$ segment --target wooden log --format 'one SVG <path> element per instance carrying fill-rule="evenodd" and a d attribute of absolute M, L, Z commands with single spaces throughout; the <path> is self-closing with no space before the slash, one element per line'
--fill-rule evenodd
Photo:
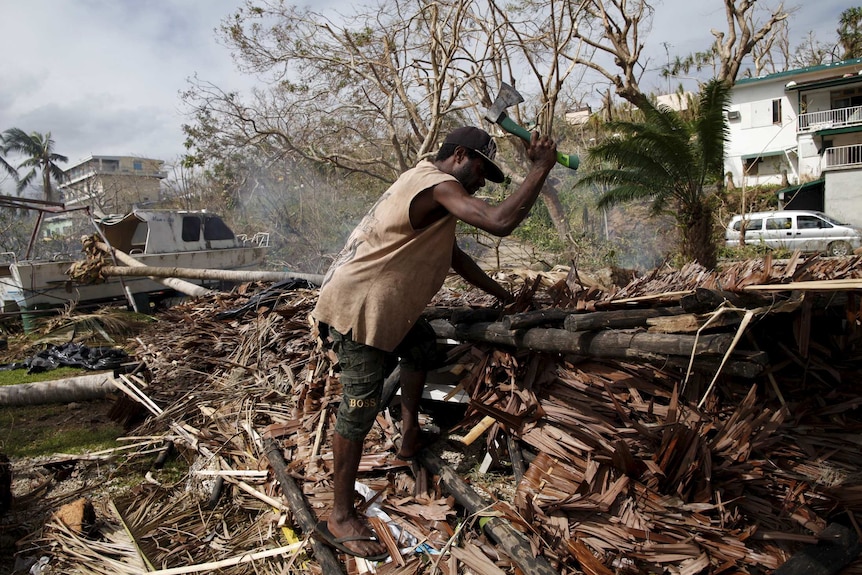
<path fill-rule="evenodd" d="M 463 323 L 492 322 L 500 320 L 503 310 L 492 308 L 475 308 L 463 307 L 453 309 L 449 321 L 455 325 Z"/>
<path fill-rule="evenodd" d="M 283 457 L 281 449 L 276 442 L 266 438 L 265 442 L 267 458 L 282 489 L 282 493 L 288 501 L 289 506 L 300 529 L 306 534 L 313 534 L 316 526 L 317 520 L 306 504 L 305 497 L 288 472 L 286 463 Z M 338 573 L 345 573 L 340 563 L 329 546 L 312 537 L 310 541 L 315 557 L 320 564 L 323 572 L 332 575 Z"/>
<path fill-rule="evenodd" d="M 684 314 L 676 316 L 648 318 L 646 322 L 649 332 L 658 333 L 696 333 L 709 321 L 709 326 L 707 330 L 724 328 L 739 325 L 741 318 L 738 313 L 723 313 L 713 320 L 710 315 L 690 314 Z"/>
<path fill-rule="evenodd" d="M 533 575 L 557 575 L 557 571 L 553 569 L 544 557 L 534 555 L 529 540 L 501 517 L 489 517 L 479 520 L 486 534 L 500 546 L 502 552 L 508 555 L 521 571 Z M 443 463 L 439 457 L 428 450 L 424 450 L 419 453 L 419 461 L 431 472 L 439 476 L 442 484 L 469 513 L 475 514 L 489 509 L 491 505 L 477 493 L 451 468 Z"/>
<path fill-rule="evenodd" d="M 706 313 L 714 310 L 726 303 L 738 308 L 755 308 L 768 304 L 769 300 L 755 293 L 743 293 L 703 288 L 696 288 L 694 292 L 681 298 L 680 305 L 687 313 Z"/>
<path fill-rule="evenodd" d="M 514 484 L 517 486 L 523 478 L 526 472 L 526 467 L 521 449 L 518 441 L 512 433 L 507 432 L 506 435 L 507 443 L 507 447 L 512 467 L 514 479 Z"/>
<path fill-rule="evenodd" d="M 526 332 L 522 338 L 524 346 L 535 351 L 566 353 L 597 357 L 641 357 L 652 355 L 669 355 L 688 356 L 693 352 L 699 355 L 722 355 L 727 351 L 733 339 L 730 334 L 713 334 L 699 336 L 676 334 L 658 334 L 630 331 L 575 332 L 557 329 L 534 328 Z"/>
<path fill-rule="evenodd" d="M 58 403 L 104 399 L 108 393 L 115 390 L 111 373 L 104 372 L 96 374 L 47 381 L 5 386 L 0 386 L 0 406 L 16 406 Z"/>
<path fill-rule="evenodd" d="M 759 361 L 755 361 L 748 357 L 744 356 L 738 359 L 731 359 L 726 362 L 722 368 L 722 373 L 732 376 L 740 377 L 746 379 L 753 379 L 763 374 L 765 367 L 763 363 Z M 692 371 L 704 374 L 714 374 L 718 369 L 721 363 L 721 358 L 698 356 L 692 365 Z M 689 365 L 689 358 L 679 357 L 667 357 L 667 365 L 682 371 L 687 370 Z M 735 351 L 732 357 L 737 356 Z"/>
<path fill-rule="evenodd" d="M 501 322 L 453 326 L 444 320 L 435 320 L 430 323 L 439 337 L 464 341 L 487 342 L 515 347 L 525 347 L 532 350 L 555 353 L 569 353 L 583 356 L 652 359 L 667 355 L 688 356 L 693 352 L 699 355 L 717 356 L 726 353 L 734 337 L 729 334 L 711 334 L 698 336 L 682 334 L 658 334 L 639 331 L 608 330 L 599 332 L 585 331 L 573 332 L 565 329 L 543 328 L 533 328 L 522 333 L 516 330 L 507 330 Z"/>
<path fill-rule="evenodd" d="M 570 331 L 587 331 L 607 328 L 618 329 L 626 329 L 644 326 L 650 318 L 673 316 L 684 313 L 684 309 L 677 307 L 667 307 L 665 308 L 653 308 L 622 310 L 602 311 L 579 314 L 570 314 L 565 318 L 564 327 Z"/>
<path fill-rule="evenodd" d="M 212 291 L 192 283 L 175 278 L 152 278 L 155 280 L 179 292 L 193 297 L 204 296 L 213 293 Z M 133 257 L 123 251 L 112 248 L 106 244 L 98 241 L 95 245 L 101 250 L 111 255 L 118 260 L 128 266 L 133 267 L 144 267 L 144 265 Z"/>
<path fill-rule="evenodd" d="M 225 281 L 232 282 L 271 281 L 282 281 L 292 279 L 300 279 L 319 286 L 322 282 L 323 276 L 319 274 L 307 274 L 287 272 L 244 270 L 229 270 L 207 269 L 172 267 L 134 266 L 135 267 L 105 265 L 101 268 L 106 275 L 163 278 L 176 278 Z"/>
<path fill-rule="evenodd" d="M 794 555 L 774 571 L 772 575 L 835 575 L 857 558 L 862 550 L 862 543 L 856 530 L 833 522 L 818 534 L 819 543 L 808 546 Z"/>
<path fill-rule="evenodd" d="M 483 322 L 474 324 L 461 324 L 456 326 L 456 339 L 471 341 L 479 340 L 479 339 L 493 343 L 512 346 L 518 346 L 520 338 L 517 331 L 506 329 L 502 323 L 496 322 L 487 323 Z"/>
<path fill-rule="evenodd" d="M 502 320 L 505 327 L 512 330 L 529 328 L 549 324 L 553 324 L 562 322 L 570 315 L 577 312 L 574 310 L 551 308 L 553 309 L 538 310 L 505 316 Z"/>

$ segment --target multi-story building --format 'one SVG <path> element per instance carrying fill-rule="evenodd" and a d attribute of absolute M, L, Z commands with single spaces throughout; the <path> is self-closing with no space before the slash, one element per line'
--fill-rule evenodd
<path fill-rule="evenodd" d="M 778 192 L 780 205 L 788 209 L 818 209 L 854 225 L 862 226 L 862 58 L 739 80 L 733 89 L 728 115 L 730 138 L 725 159 L 726 174 L 736 187 L 770 184 L 783 186 Z"/>
<path fill-rule="evenodd" d="M 160 160 L 128 156 L 90 156 L 65 170 L 66 182 L 60 187 L 66 206 L 90 205 L 96 214 L 123 213 L 131 211 L 134 207 L 157 201 L 160 197 L 161 180 L 167 175 L 162 169 L 164 162 Z"/>

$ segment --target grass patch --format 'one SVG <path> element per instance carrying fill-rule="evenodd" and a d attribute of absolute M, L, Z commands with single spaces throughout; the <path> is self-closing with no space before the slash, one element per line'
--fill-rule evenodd
<path fill-rule="evenodd" d="M 97 372 L 70 367 L 62 367 L 38 373 L 28 373 L 26 369 L 17 369 L 0 371 L 0 386 L 21 384 L 69 378 L 92 374 Z"/>
<path fill-rule="evenodd" d="M 11 457 L 28 458 L 52 455 L 59 453 L 78 454 L 117 447 L 119 445 L 116 439 L 125 433 L 121 425 L 104 422 L 96 413 L 88 417 L 89 403 L 82 403 L 74 407 L 64 405 L 13 406 L 0 408 L 0 451 Z"/>

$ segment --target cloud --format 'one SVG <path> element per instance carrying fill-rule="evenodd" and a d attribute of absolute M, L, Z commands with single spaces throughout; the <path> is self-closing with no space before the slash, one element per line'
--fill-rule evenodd
<path fill-rule="evenodd" d="M 52 0 L 30 0 L 26 2 L 5 2 L 0 27 L 0 49 L 4 54 L 3 86 L 0 90 L 0 131 L 16 126 L 27 131 L 51 132 L 58 150 L 74 161 L 92 154 L 149 156 L 171 161 L 183 152 L 182 117 L 179 93 L 188 87 L 187 79 L 197 73 L 219 85 L 246 86 L 253 80 L 240 77 L 235 70 L 229 52 L 216 42 L 214 28 L 240 5 L 242 0 L 164 0 L 146 3 L 135 0 L 79 0 L 59 3 Z M 34 41 L 46 37 L 51 41 Z"/>
<path fill-rule="evenodd" d="M 16 126 L 27 131 L 52 132 L 57 150 L 75 161 L 91 154 L 150 156 L 173 162 L 183 151 L 181 125 L 185 120 L 179 93 L 190 87 L 186 79 L 196 76 L 225 90 L 247 92 L 257 83 L 255 78 L 238 74 L 229 51 L 217 39 L 215 31 L 222 21 L 244 5 L 244 0 L 82 0 L 60 2 L 56 0 L 1 0 L 3 16 L 0 20 L 0 50 L 4 55 L 0 103 L 0 131 Z M 723 4 L 716 0 L 667 0 L 657 3 L 653 31 L 646 40 L 650 67 L 656 68 L 665 63 L 664 38 L 671 57 L 705 49 L 712 39 L 708 28 L 724 26 Z M 820 40 L 834 39 L 839 13 L 847 7 L 846 0 L 825 0 L 803 4 L 791 20 L 791 33 L 799 40 L 812 29 Z M 348 12 L 349 0 L 318 0 L 313 8 L 321 13 Z"/>

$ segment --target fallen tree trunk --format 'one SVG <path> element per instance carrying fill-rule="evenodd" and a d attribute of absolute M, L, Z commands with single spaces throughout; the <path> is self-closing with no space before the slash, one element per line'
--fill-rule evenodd
<path fill-rule="evenodd" d="M 153 277 L 154 280 L 184 294 L 195 297 L 200 296 L 205 296 L 214 292 L 210 290 L 189 282 L 174 278 L 157 278 Z M 119 250 L 112 248 L 106 244 L 101 242 L 97 242 L 96 247 L 115 257 L 115 258 L 128 266 L 135 267 L 144 267 L 146 266 L 128 254 Z"/>
<path fill-rule="evenodd" d="M 676 316 L 685 313 L 681 307 L 667 307 L 665 308 L 653 308 L 622 310 L 601 311 L 579 314 L 570 314 L 565 317 L 564 327 L 570 331 L 585 331 L 608 328 L 613 329 L 623 329 L 639 327 L 647 324 L 647 320 L 658 317 Z"/>
<path fill-rule="evenodd" d="M 749 292 L 747 293 L 731 292 L 722 290 L 702 288 L 697 288 L 693 293 L 682 297 L 679 304 L 686 312 L 695 313 L 706 313 L 714 310 L 726 303 L 738 308 L 757 308 L 769 304 L 770 300 L 762 295 Z"/>
<path fill-rule="evenodd" d="M 84 401 L 104 398 L 110 392 L 114 390 L 111 373 L 99 373 L 91 375 L 39 382 L 6 386 L 0 387 L 0 406 L 13 406 L 34 405 L 54 403 L 68 403 L 76 401 Z"/>
<path fill-rule="evenodd" d="M 177 278 L 239 282 L 264 281 L 280 281 L 292 279 L 300 279 L 319 286 L 322 282 L 324 276 L 320 274 L 308 274 L 285 272 L 249 270 L 227 270 L 169 267 L 136 266 L 132 267 L 108 265 L 102 268 L 103 274 L 119 276 L 147 276 L 155 278 Z"/>
<path fill-rule="evenodd" d="M 330 575 L 345 573 L 331 548 L 313 536 L 317 522 L 317 520 L 309 508 L 301 490 L 290 475 L 280 447 L 273 440 L 267 440 L 264 445 L 266 456 L 271 466 L 298 526 L 304 535 L 312 535 L 309 542 L 314 552 L 315 559 L 320 563 L 324 573 Z"/>
<path fill-rule="evenodd" d="M 561 323 L 567 316 L 577 313 L 575 310 L 570 310 L 554 308 L 545 310 L 537 310 L 511 315 L 501 319 L 506 328 L 511 329 L 521 329 L 534 327 L 547 324 Z"/>
<path fill-rule="evenodd" d="M 719 356 L 725 354 L 734 338 L 729 334 L 718 334 L 700 335 L 649 333 L 641 331 L 570 331 L 565 329 L 535 328 L 526 331 L 508 330 L 502 322 L 469 324 L 454 326 L 443 319 L 430 322 L 438 336 L 463 341 L 481 341 L 546 352 L 565 353 L 596 357 L 646 357 L 667 355 L 688 356 L 692 354 Z"/>
<path fill-rule="evenodd" d="M 529 540 L 504 519 L 490 514 L 479 521 L 485 531 L 517 565 L 523 573 L 539 575 L 557 575 L 557 571 L 553 569 L 545 558 L 534 554 Z M 436 455 L 428 450 L 424 450 L 419 453 L 419 459 L 423 466 L 439 477 L 443 485 L 470 514 L 481 514 L 492 511 L 492 505 L 487 502 Z"/>

